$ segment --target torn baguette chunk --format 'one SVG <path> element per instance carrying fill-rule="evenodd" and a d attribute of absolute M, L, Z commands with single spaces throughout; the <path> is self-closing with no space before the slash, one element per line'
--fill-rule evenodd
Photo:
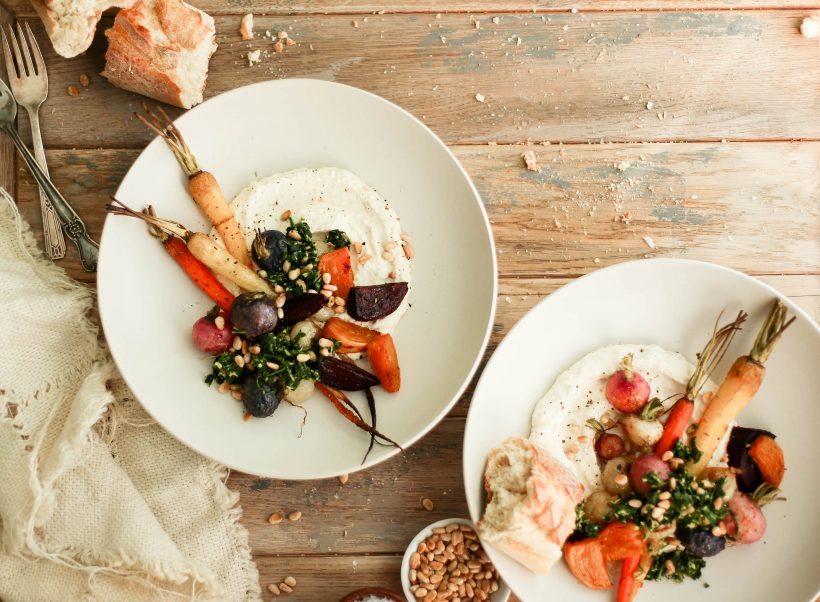
<path fill-rule="evenodd" d="M 60 55 L 66 58 L 71 58 L 84 52 L 91 45 L 97 25 L 103 12 L 109 8 L 116 7 L 126 8 L 131 6 L 135 0 L 31 0 L 32 5 L 44 24 L 55 51 Z"/>
<path fill-rule="evenodd" d="M 109 42 L 103 74 L 113 85 L 183 108 L 190 108 L 202 101 L 210 58 L 216 49 L 214 21 L 212 17 L 180 0 L 139 0 L 135 5 L 118 13 L 112 28 L 106 31 Z"/>
<path fill-rule="evenodd" d="M 477 526 L 484 541 L 504 552 L 533 572 L 539 574 L 546 574 L 555 562 L 561 558 L 563 544 L 575 528 L 575 507 L 583 498 L 583 488 L 568 468 L 527 439 L 520 437 L 511 437 L 490 452 L 484 477 L 487 502 L 484 514 Z"/>

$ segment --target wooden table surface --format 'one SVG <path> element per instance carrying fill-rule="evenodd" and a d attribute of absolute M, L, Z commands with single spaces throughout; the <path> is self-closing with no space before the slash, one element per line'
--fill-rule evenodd
<path fill-rule="evenodd" d="M 787 294 L 817 319 L 820 315 L 820 42 L 799 35 L 800 19 L 820 9 L 815 0 L 289 0 L 200 0 L 194 3 L 216 17 L 219 49 L 212 60 L 206 96 L 270 78 L 309 77 L 346 83 L 378 93 L 417 115 L 448 143 L 474 179 L 493 224 L 500 270 L 499 303 L 488 357 L 511 326 L 541 298 L 582 274 L 629 259 L 668 256 L 714 261 L 756 276 Z M 398 568 L 406 542 L 422 527 L 435 519 L 467 515 L 461 475 L 461 445 L 472 386 L 447 418 L 404 456 L 340 481 L 282 482 L 234 473 L 228 484 L 238 491 L 263 587 L 292 574 L 299 582 L 289 601 L 333 601 L 355 588 L 376 584 L 400 590 Z M 27 0 L 0 0 L 0 21 L 9 22 L 14 15 L 31 22 L 46 53 L 52 94 L 40 113 L 49 163 L 55 181 L 99 237 L 106 201 L 150 136 L 131 116 L 141 98 L 114 88 L 100 77 L 105 43 L 100 34 L 87 54 L 68 61 L 53 54 Z M 4 138 L 0 143 L 0 182 L 15 193 L 21 210 L 39 236 L 41 227 L 36 188 Z M 241 14 L 255 12 L 257 32 L 286 30 L 297 44 L 276 55 L 269 40 L 240 41 L 237 31 Z M 271 512 L 296 509 L 304 514 L 299 522 L 271 526 L 266 521 Z M 95 277 L 81 271 L 73 247 L 62 264 L 73 276 L 93 286 Z M 520 155 L 534 150 L 542 170 L 526 170 Z M 248 67 L 247 52 L 262 48 L 262 63 Z M 430 513 L 419 502 L 426 497 L 436 504 Z M 81 73 L 91 76 L 87 89 L 78 84 Z M 81 90 L 76 98 L 65 92 L 72 83 Z M 20 130 L 28 131 L 26 117 L 20 116 Z"/>

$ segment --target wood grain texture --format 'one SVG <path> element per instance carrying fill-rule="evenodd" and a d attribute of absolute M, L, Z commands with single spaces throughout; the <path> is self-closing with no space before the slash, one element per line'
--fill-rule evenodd
<path fill-rule="evenodd" d="M 5 188 L 13 197 L 16 193 L 15 188 L 15 182 L 16 150 L 11 141 L 5 134 L 0 133 L 0 187 Z M 0 5 L 0 28 L 4 29 L 13 22 L 13 16 L 6 8 Z M 6 77 L 5 61 L 0 61 L 0 76 L 4 81 L 8 81 Z M 39 218 L 35 223 L 39 223 Z"/>
<path fill-rule="evenodd" d="M 717 262 L 751 274 L 796 274 L 820 272 L 820 142 L 805 143 L 600 145 L 500 146 L 464 146 L 453 149 L 479 188 L 492 223 L 498 249 L 499 271 L 504 277 L 574 276 L 629 259 L 659 256 L 683 257 Z M 138 154 L 136 150 L 50 150 L 47 155 L 55 182 L 87 222 L 94 238 L 98 239 L 104 217 L 103 207 Z M 18 167 L 20 209 L 31 223 L 40 223 L 36 188 L 29 174 Z M 94 276 L 82 272 L 72 249 L 63 264 L 73 277 L 90 283 Z M 527 150 L 535 151 L 541 172 L 525 170 L 520 154 Z"/>
<path fill-rule="evenodd" d="M 676 0 L 672 2 L 657 0 L 449 0 L 385 0 L 381 1 L 363 0 L 293 0 L 286 2 L 275 0 L 195 0 L 190 3 L 212 15 L 239 15 L 249 12 L 259 15 L 322 14 L 373 14 L 383 11 L 387 13 L 442 13 L 465 12 L 482 14 L 501 12 L 563 12 L 575 8 L 579 11 L 638 11 L 703 10 L 757 8 L 818 8 L 820 4 L 815 0 Z M 14 13 L 20 16 L 35 16 L 29 0 L 3 0 Z"/>
<path fill-rule="evenodd" d="M 820 74 L 816 42 L 802 38 L 797 28 L 804 11 L 720 11 L 691 13 L 612 13 L 533 15 L 528 13 L 501 16 L 497 25 L 488 20 L 476 31 L 471 15 L 373 15 L 353 28 L 351 16 L 259 17 L 258 30 L 288 30 L 297 44 L 275 55 L 269 40 L 240 41 L 237 33 L 238 17 L 217 17 L 220 47 L 212 61 L 206 97 L 246 84 L 285 77 L 323 78 L 360 87 L 381 95 L 418 115 L 448 143 L 623 140 L 820 139 Z M 141 98 L 114 88 L 95 74 L 102 70 L 104 43 L 99 36 L 90 52 L 69 61 L 55 56 L 49 47 L 46 55 L 53 91 L 43 110 L 43 132 L 48 147 L 140 147 L 150 136 L 131 116 Z M 64 91 L 84 73 L 91 75 L 91 86 L 75 98 Z M 267 51 L 260 64 L 248 68 L 246 54 L 254 47 Z M 45 35 L 37 22 L 38 37 Z"/>
<path fill-rule="evenodd" d="M 338 602 L 347 594 L 365 587 L 385 587 L 397 593 L 401 593 L 400 574 L 401 555 L 396 554 L 372 556 L 359 555 L 349 556 L 263 556 L 256 559 L 263 591 L 263 601 L 276 600 L 280 602 Z M 278 597 L 271 595 L 266 589 L 269 583 L 280 584 L 286 576 L 293 576 L 298 582 L 292 593 Z M 515 598 L 511 598 L 510 602 L 515 602 Z"/>

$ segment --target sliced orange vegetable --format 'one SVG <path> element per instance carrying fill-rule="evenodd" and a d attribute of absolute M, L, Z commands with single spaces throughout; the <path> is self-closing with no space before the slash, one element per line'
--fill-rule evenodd
<path fill-rule="evenodd" d="M 765 482 L 775 487 L 779 487 L 784 476 L 785 468 L 784 455 L 782 449 L 779 445 L 773 438 L 766 435 L 760 435 L 753 442 L 748 451 L 749 455 L 755 462 Z"/>
<path fill-rule="evenodd" d="M 602 530 L 598 537 L 601 543 L 604 556 L 607 561 L 611 561 L 622 560 L 636 555 L 640 555 L 645 549 L 645 543 L 642 534 L 641 529 L 632 523 L 625 523 L 613 522 Z"/>
<path fill-rule="evenodd" d="M 331 275 L 331 284 L 337 287 L 334 295 L 347 300 L 350 289 L 354 286 L 354 278 L 351 263 L 350 253 L 348 247 L 343 247 L 327 253 L 320 257 L 318 268 L 321 274 L 328 273 Z"/>
<path fill-rule="evenodd" d="M 574 576 L 583 584 L 592 589 L 606 589 L 613 586 L 606 564 L 601 543 L 597 538 L 590 538 L 574 542 L 569 542 L 564 545 L 564 556 L 569 567 Z"/>
<path fill-rule="evenodd" d="M 642 556 L 638 554 L 625 559 L 621 568 L 621 571 L 616 598 L 617 602 L 631 602 L 635 597 L 642 584 L 635 576 Z"/>
<path fill-rule="evenodd" d="M 401 378 L 400 371 L 396 349 L 392 338 L 390 334 L 382 334 L 370 341 L 367 345 L 367 350 L 370 363 L 376 375 L 379 379 L 384 389 L 390 393 L 399 391 Z"/>
<path fill-rule="evenodd" d="M 378 331 L 367 328 L 341 319 L 333 316 L 325 325 L 322 332 L 322 337 L 340 341 L 342 344 L 338 351 L 342 353 L 353 353 L 365 351 L 368 343 L 380 335 Z"/>
<path fill-rule="evenodd" d="M 671 450 L 675 444 L 682 436 L 689 424 L 694 410 L 694 402 L 684 397 L 676 402 L 671 409 L 661 437 L 656 444 L 654 450 L 656 455 L 661 456 L 666 452 Z"/>

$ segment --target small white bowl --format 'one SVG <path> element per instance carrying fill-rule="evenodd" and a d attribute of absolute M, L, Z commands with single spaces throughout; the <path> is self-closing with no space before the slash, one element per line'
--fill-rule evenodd
<path fill-rule="evenodd" d="M 420 531 L 410 542 L 405 552 L 401 565 L 401 579 L 403 590 L 408 602 L 418 602 L 410 590 L 409 569 L 410 558 L 417 549 L 419 543 L 431 535 L 434 528 L 443 527 L 453 524 L 467 525 L 475 529 L 475 524 L 470 520 L 458 518 L 452 518 L 450 519 L 445 519 L 432 523 Z M 507 602 L 510 595 L 510 589 L 503 581 L 499 581 L 499 590 L 488 597 L 489 602 Z"/>

